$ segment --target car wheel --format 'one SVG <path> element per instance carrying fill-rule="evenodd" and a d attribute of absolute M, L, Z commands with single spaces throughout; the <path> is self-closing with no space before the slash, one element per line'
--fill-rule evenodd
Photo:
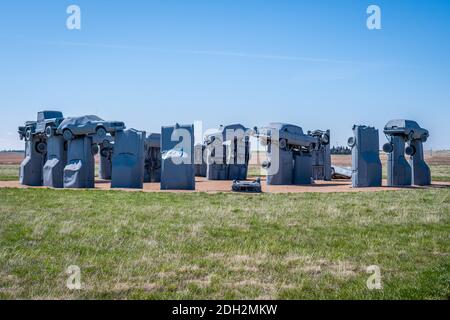
<path fill-rule="evenodd" d="M 96 135 L 101 138 L 102 138 L 106 137 L 107 133 L 106 129 L 102 127 L 98 127 L 96 130 Z"/>
<path fill-rule="evenodd" d="M 414 156 L 416 152 L 416 150 L 414 146 L 409 146 L 405 148 L 405 151 L 406 155 L 410 156 Z"/>
<path fill-rule="evenodd" d="M 73 134 L 70 129 L 65 129 L 63 132 L 63 137 L 66 141 L 70 141 L 71 140 L 74 138 Z"/>
<path fill-rule="evenodd" d="M 383 151 L 386 153 L 391 153 L 393 150 L 393 145 L 390 143 L 385 143 L 383 146 Z"/>
<path fill-rule="evenodd" d="M 271 162 L 266 160 L 267 161 L 263 161 L 262 166 L 262 168 L 267 170 L 268 169 L 270 168 L 271 164 Z"/>
<path fill-rule="evenodd" d="M 280 149 L 285 149 L 287 147 L 287 143 L 286 139 L 280 139 L 279 144 Z"/>
<path fill-rule="evenodd" d="M 348 140 L 348 142 L 347 142 L 349 147 L 352 148 L 356 145 L 356 139 L 354 137 L 350 137 Z"/>
<path fill-rule="evenodd" d="M 54 131 L 51 126 L 47 126 L 45 130 L 45 135 L 46 133 L 47 138 L 49 138 L 53 137 L 54 133 Z"/>
<path fill-rule="evenodd" d="M 47 150 L 47 144 L 44 142 L 40 142 L 36 144 L 36 150 L 38 153 L 45 154 Z"/>
<path fill-rule="evenodd" d="M 26 141 L 30 141 L 32 137 L 31 129 L 29 128 L 28 128 L 25 133 L 25 139 Z"/>
<path fill-rule="evenodd" d="M 328 145 L 330 142 L 330 138 L 328 134 L 324 134 L 321 140 L 321 143 L 324 145 Z"/>
<path fill-rule="evenodd" d="M 109 157 L 109 149 L 105 148 L 102 148 L 100 152 L 100 153 L 102 157 L 107 158 Z"/>

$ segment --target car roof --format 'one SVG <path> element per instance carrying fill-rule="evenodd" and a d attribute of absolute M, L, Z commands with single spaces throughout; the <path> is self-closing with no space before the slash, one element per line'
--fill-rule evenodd
<path fill-rule="evenodd" d="M 86 116 L 77 117 L 73 117 L 67 118 L 61 123 L 60 127 L 65 127 L 71 125 L 71 126 L 84 125 L 88 123 L 93 122 L 103 121 L 102 119 L 97 116 L 93 115 L 84 115 Z"/>

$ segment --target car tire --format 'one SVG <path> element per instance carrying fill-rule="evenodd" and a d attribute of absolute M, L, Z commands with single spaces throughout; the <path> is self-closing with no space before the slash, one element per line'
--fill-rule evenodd
<path fill-rule="evenodd" d="M 25 136 L 25 140 L 27 141 L 31 141 L 32 137 L 31 129 L 29 127 L 27 130 L 26 128 Z"/>
<path fill-rule="evenodd" d="M 103 138 L 106 137 L 107 133 L 106 129 L 103 127 L 98 127 L 96 130 L 96 134 L 99 138 Z"/>
<path fill-rule="evenodd" d="M 405 149 L 405 154 L 409 156 L 414 156 L 416 152 L 416 150 L 414 146 L 407 146 Z"/>
<path fill-rule="evenodd" d="M 63 138 L 67 141 L 73 140 L 74 136 L 70 129 L 65 129 L 63 132 Z"/>
<path fill-rule="evenodd" d="M 287 146 L 287 142 L 286 139 L 280 139 L 279 142 L 279 148 L 284 150 L 284 148 L 285 150 Z"/>
<path fill-rule="evenodd" d="M 45 134 L 47 138 L 50 138 L 54 136 L 54 131 L 52 127 L 51 126 L 47 126 L 45 130 Z"/>
<path fill-rule="evenodd" d="M 324 145 L 328 145 L 330 142 L 330 138 L 328 134 L 324 134 L 322 137 L 321 142 Z"/>
<path fill-rule="evenodd" d="M 390 143 L 385 143 L 383 146 L 383 151 L 386 153 L 391 153 L 393 150 L 393 145 Z"/>
<path fill-rule="evenodd" d="M 44 142 L 40 142 L 36 144 L 36 151 L 41 154 L 45 154 L 47 151 L 47 144 Z"/>
<path fill-rule="evenodd" d="M 356 145 L 356 139 L 354 137 L 350 137 L 348 140 L 348 142 L 347 142 L 349 147 L 352 148 Z"/>
<path fill-rule="evenodd" d="M 262 165 L 261 165 L 263 169 L 264 169 L 266 170 L 270 168 L 271 164 L 271 162 L 266 160 L 267 161 L 263 161 Z"/>
<path fill-rule="evenodd" d="M 102 148 L 100 151 L 100 155 L 105 158 L 108 158 L 109 157 L 109 153 L 110 153 L 108 148 Z"/>

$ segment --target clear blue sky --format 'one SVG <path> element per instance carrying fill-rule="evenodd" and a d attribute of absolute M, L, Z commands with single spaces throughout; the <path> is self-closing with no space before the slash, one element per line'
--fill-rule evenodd
<path fill-rule="evenodd" d="M 333 136 L 332 142 L 343 144 L 351 134 L 351 126 L 356 123 L 372 125 L 380 129 L 391 118 L 412 118 L 431 131 L 431 136 L 426 148 L 450 148 L 450 45 L 450 1 L 349 1 L 194 0 L 106 1 L 95 0 L 43 1 L 4 0 L 0 5 L 0 102 L 2 125 L 0 129 L 0 149 L 23 147 L 16 134 L 17 126 L 27 119 L 32 120 L 39 109 L 59 109 L 67 115 L 96 114 L 107 119 L 125 121 L 129 127 L 158 132 L 161 125 L 203 120 L 206 127 L 238 122 L 251 127 L 277 121 L 297 124 L 306 129 L 331 128 Z M 66 28 L 66 7 L 71 4 L 80 5 L 82 13 L 82 30 L 72 32 Z M 382 30 L 369 31 L 366 27 L 366 7 L 371 4 L 380 5 L 382 12 Z"/>

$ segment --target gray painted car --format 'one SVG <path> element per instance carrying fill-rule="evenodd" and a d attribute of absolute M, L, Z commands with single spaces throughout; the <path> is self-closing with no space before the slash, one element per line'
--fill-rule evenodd
<path fill-rule="evenodd" d="M 281 123 L 270 123 L 267 127 L 263 127 L 258 130 L 258 136 L 263 145 L 274 143 L 279 144 L 280 149 L 288 149 L 300 147 L 313 148 L 314 145 L 318 143 L 318 139 L 314 137 L 307 135 L 303 132 L 302 128 L 294 125 Z M 272 141 L 275 132 L 278 132 L 278 137 L 279 141 Z"/>
<path fill-rule="evenodd" d="M 394 136 L 399 135 L 407 137 L 410 140 L 420 139 L 425 143 L 429 135 L 428 130 L 421 128 L 416 121 L 400 119 L 392 120 L 387 123 L 384 129 L 385 134 Z"/>
<path fill-rule="evenodd" d="M 114 136 L 116 132 L 125 130 L 125 126 L 124 122 L 114 121 L 106 121 L 94 115 L 87 115 L 85 116 L 68 118 L 61 122 L 56 132 L 58 134 L 62 134 L 65 140 L 72 140 L 75 136 L 90 135 L 96 134 L 100 138 L 106 137 L 107 133 L 108 133 Z"/>
<path fill-rule="evenodd" d="M 346 167 L 332 166 L 331 169 L 331 174 L 333 179 L 351 179 L 352 177 L 352 170 L 350 166 L 350 168 Z"/>
<path fill-rule="evenodd" d="M 18 129 L 18 132 L 21 140 L 25 139 L 26 141 L 30 141 L 33 134 L 34 135 L 35 134 L 37 122 L 35 121 L 26 121 L 24 126 L 20 126 Z"/>
<path fill-rule="evenodd" d="M 232 191 L 237 192 L 262 193 L 261 181 L 259 177 L 254 181 L 244 181 L 234 180 L 232 184 Z"/>
<path fill-rule="evenodd" d="M 32 135 L 37 134 L 45 134 L 49 137 L 51 137 L 56 129 L 64 119 L 62 113 L 58 111 L 41 111 L 37 113 L 37 121 L 27 121 L 24 126 L 19 127 L 18 130 L 21 139 L 30 140 Z"/>
<path fill-rule="evenodd" d="M 38 113 L 37 117 L 36 132 L 38 134 L 45 134 L 49 137 L 53 136 L 56 130 L 61 123 L 64 119 L 63 113 L 58 111 L 42 111 Z"/>

